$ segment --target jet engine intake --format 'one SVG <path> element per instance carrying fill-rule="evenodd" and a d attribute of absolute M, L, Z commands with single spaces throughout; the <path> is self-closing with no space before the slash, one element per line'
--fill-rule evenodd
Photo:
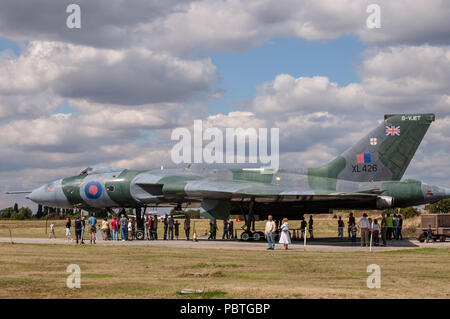
<path fill-rule="evenodd" d="M 389 208 L 393 207 L 394 201 L 393 197 L 389 196 L 378 196 L 376 200 L 376 208 L 378 209 L 382 209 Z"/>

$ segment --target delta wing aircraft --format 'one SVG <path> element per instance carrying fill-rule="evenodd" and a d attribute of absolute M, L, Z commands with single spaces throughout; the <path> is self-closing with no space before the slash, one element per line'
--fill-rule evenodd
<path fill-rule="evenodd" d="M 201 207 L 204 215 L 209 218 L 226 219 L 231 214 L 247 216 L 247 230 L 250 235 L 250 220 L 255 217 L 264 218 L 271 214 L 276 219 L 284 217 L 299 219 L 304 213 L 322 213 L 329 212 L 333 209 L 381 209 L 430 203 L 450 197 L 450 189 L 431 185 L 412 179 L 401 180 L 403 175 L 430 125 L 435 119 L 435 114 L 388 114 L 378 126 L 369 132 L 358 142 L 342 154 L 324 166 L 304 169 L 280 169 L 275 172 L 264 169 L 158 169 L 145 171 L 122 169 L 104 166 L 89 167 L 78 175 L 57 180 L 42 186 L 28 193 L 27 198 L 38 204 L 52 207 L 94 209 L 135 208 L 139 215 L 142 208 L 153 206 L 173 206 L 181 210 L 182 207 Z"/>

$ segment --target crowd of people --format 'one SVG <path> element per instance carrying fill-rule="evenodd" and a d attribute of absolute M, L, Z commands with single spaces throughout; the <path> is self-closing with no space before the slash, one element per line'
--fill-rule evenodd
<path fill-rule="evenodd" d="M 89 236 L 89 240 L 91 244 L 96 244 L 96 237 L 97 231 L 101 231 L 102 239 L 105 240 L 122 241 L 135 240 L 137 226 L 135 217 L 129 217 L 124 213 L 114 217 L 111 222 L 105 217 L 99 223 L 95 217 L 95 213 L 91 213 L 87 221 Z M 174 220 L 173 216 L 165 215 L 162 221 L 164 229 L 163 240 L 179 240 L 180 223 L 178 220 Z M 158 238 L 158 215 L 148 216 L 147 214 L 144 218 L 144 235 L 147 240 L 157 240 Z M 86 219 L 84 216 L 76 217 L 74 224 L 75 238 L 77 244 L 84 244 L 84 236 L 86 228 Z M 72 229 L 72 221 L 70 217 L 67 217 L 65 227 L 66 242 L 73 242 L 71 227 Z M 186 240 L 190 240 L 190 219 L 187 215 L 184 220 L 184 228 Z M 51 222 L 49 230 L 49 238 L 56 238 L 55 231 L 55 224 Z"/>
<path fill-rule="evenodd" d="M 387 246 L 387 241 L 403 239 L 402 231 L 403 223 L 402 215 L 398 214 L 382 213 L 381 220 L 368 218 L 365 212 L 357 224 L 354 214 L 350 212 L 347 223 L 348 239 L 356 245 L 358 232 L 360 233 L 360 240 L 361 246 L 368 246 L 371 239 L 374 246 Z M 128 217 L 124 212 L 110 221 L 105 216 L 100 223 L 92 212 L 88 219 L 83 216 L 77 217 L 74 223 L 75 239 L 77 244 L 84 244 L 84 235 L 87 227 L 90 243 L 95 245 L 97 231 L 101 232 L 103 240 L 126 241 L 136 239 L 136 221 L 134 217 Z M 164 229 L 163 240 L 178 240 L 180 233 L 180 222 L 171 215 L 166 215 L 160 222 L 157 215 L 150 216 L 146 215 L 144 219 L 144 237 L 148 240 L 158 240 L 158 224 L 162 222 Z M 279 242 L 286 250 L 291 242 L 291 235 L 288 220 L 284 218 L 281 225 L 275 222 L 270 214 L 265 227 L 265 234 L 270 251 L 275 248 L 275 236 L 279 234 Z M 314 221 L 311 215 L 308 222 L 303 218 L 300 225 L 300 239 L 303 239 L 308 230 L 310 240 L 314 238 Z M 225 219 L 223 223 L 223 232 L 222 239 L 235 239 L 233 220 Z M 209 234 L 206 229 L 203 235 L 210 240 L 216 240 L 218 227 L 216 219 L 211 219 Z M 183 224 L 186 240 L 190 240 L 191 219 L 186 215 Z M 71 229 L 73 223 L 69 216 L 66 220 L 66 242 L 73 241 Z M 338 238 L 344 239 L 345 223 L 340 215 L 337 220 L 338 226 Z M 55 225 L 51 223 L 49 233 L 49 238 L 56 238 L 55 231 Z"/>
<path fill-rule="evenodd" d="M 368 247 L 371 239 L 374 246 L 387 246 L 387 241 L 394 240 L 403 240 L 402 230 L 403 224 L 403 217 L 399 214 L 382 213 L 380 224 L 377 219 L 368 218 L 368 216 L 365 212 L 357 224 L 353 213 L 350 213 L 347 226 L 348 234 L 348 238 L 354 244 L 356 244 L 358 231 L 360 232 L 360 242 L 362 247 Z M 283 224 L 278 228 L 270 214 L 265 227 L 265 234 L 268 245 L 268 250 L 273 250 L 275 246 L 275 237 L 279 234 L 279 243 L 283 245 L 284 249 L 288 249 L 288 246 L 291 242 L 291 235 L 287 217 L 282 220 Z M 304 238 L 307 228 L 309 233 L 309 238 L 313 240 L 313 218 L 311 215 L 308 224 L 305 219 L 302 219 L 300 228 L 301 234 L 300 240 Z M 344 234 L 345 224 L 340 215 L 338 218 L 338 237 L 344 239 Z M 427 239 L 432 235 L 428 235 Z"/>
<path fill-rule="evenodd" d="M 367 214 L 365 212 L 359 221 L 357 226 L 353 213 L 350 213 L 348 221 L 348 239 L 355 243 L 356 243 L 358 230 L 360 233 L 361 241 L 361 246 L 368 246 L 371 237 L 374 246 L 387 246 L 387 241 L 394 240 L 403 240 L 402 230 L 403 224 L 403 219 L 402 215 L 386 213 L 383 212 L 379 223 L 377 219 L 368 218 Z M 343 238 L 344 223 L 341 217 L 338 218 L 338 237 Z M 381 238 L 381 244 L 380 241 L 380 236 Z"/>
<path fill-rule="evenodd" d="M 222 240 L 235 238 L 234 229 L 234 224 L 232 220 L 226 219 L 223 222 L 223 229 Z M 210 219 L 209 223 L 210 227 L 209 232 L 205 229 L 203 236 L 208 236 L 208 240 L 215 240 L 217 236 L 218 227 L 216 219 Z"/>

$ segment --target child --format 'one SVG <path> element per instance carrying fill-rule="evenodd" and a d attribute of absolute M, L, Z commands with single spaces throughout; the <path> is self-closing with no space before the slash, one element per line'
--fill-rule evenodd
<path fill-rule="evenodd" d="M 428 225 L 428 228 L 426 232 L 427 234 L 426 243 L 429 243 L 431 241 L 432 243 L 433 239 L 433 233 L 431 227 L 431 225 Z"/>
<path fill-rule="evenodd" d="M 356 224 L 354 221 L 351 226 L 352 240 L 352 245 L 356 245 L 357 237 L 357 229 Z"/>
<path fill-rule="evenodd" d="M 55 230 L 54 226 L 55 226 L 52 222 L 50 225 L 49 238 L 51 238 L 53 236 L 54 239 L 56 239 Z"/>

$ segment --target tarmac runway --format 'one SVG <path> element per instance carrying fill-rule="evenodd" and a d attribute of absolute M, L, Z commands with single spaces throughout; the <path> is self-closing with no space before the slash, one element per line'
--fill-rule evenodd
<path fill-rule="evenodd" d="M 218 240 L 210 241 L 202 239 L 197 242 L 189 241 L 188 240 L 157 240 L 150 241 L 146 240 L 122 241 L 111 241 L 97 240 L 97 245 L 124 246 L 134 245 L 132 246 L 167 247 L 204 248 L 213 249 L 229 249 L 252 250 L 266 250 L 267 245 L 264 241 L 258 242 L 246 242 L 235 240 Z M 369 251 L 369 247 L 360 247 L 360 243 L 354 245 L 347 239 L 325 238 L 318 238 L 320 239 L 309 240 L 306 247 L 306 251 L 337 252 Z M 450 248 L 450 242 L 444 242 L 422 243 L 414 239 L 405 239 L 401 241 L 395 240 L 388 242 L 388 247 L 372 247 L 372 251 L 385 251 L 420 248 Z M 13 243 L 32 244 L 45 244 L 76 245 L 75 241 L 71 242 L 66 242 L 64 238 L 53 239 L 41 238 L 19 238 L 13 237 Z M 303 242 L 294 241 L 289 247 L 290 250 L 299 251 L 304 251 L 305 249 Z M 11 243 L 10 237 L 0 237 L 0 243 Z M 275 250 L 283 250 L 282 244 L 277 244 Z M 89 240 L 85 240 L 85 244 L 89 245 Z"/>

